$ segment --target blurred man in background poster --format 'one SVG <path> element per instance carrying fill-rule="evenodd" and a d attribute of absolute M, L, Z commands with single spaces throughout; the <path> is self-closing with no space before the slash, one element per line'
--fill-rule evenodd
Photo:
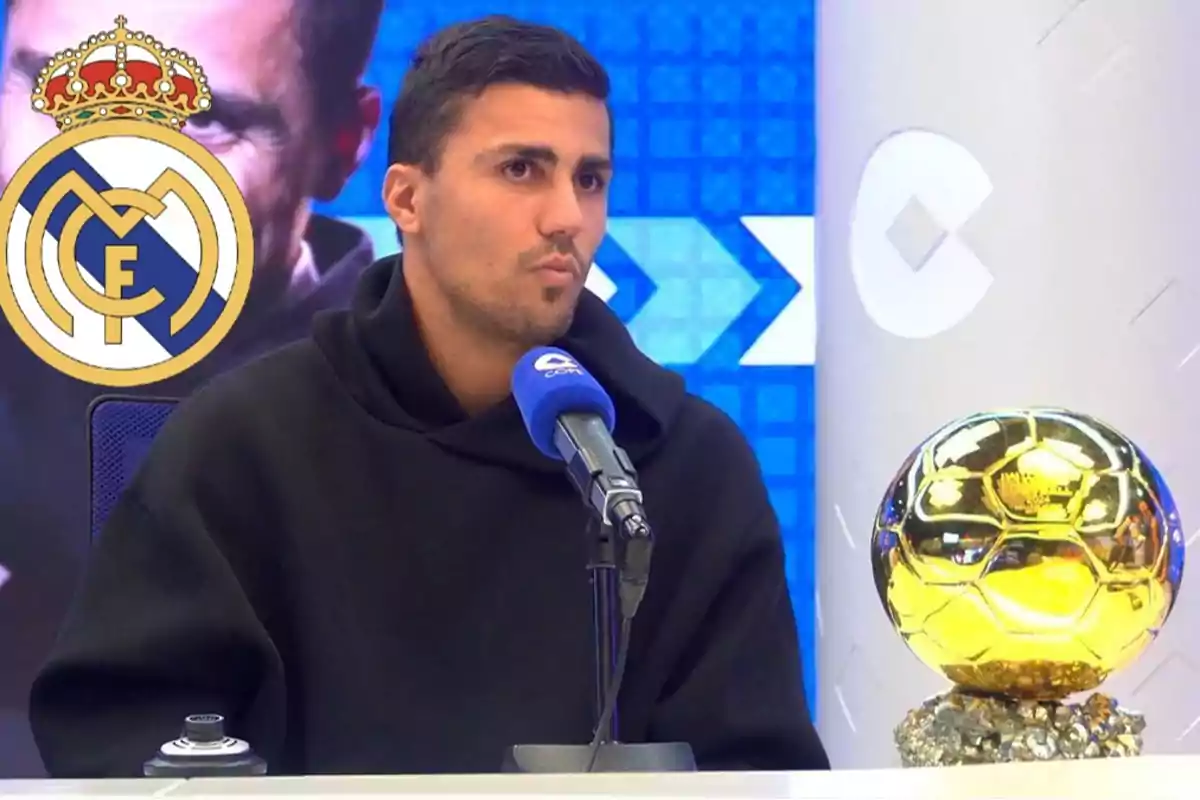
<path fill-rule="evenodd" d="M 307 333 L 313 311 L 345 303 L 361 269 L 374 259 L 369 238 L 355 227 L 311 213 L 310 203 L 334 199 L 365 157 L 380 117 L 379 93 L 361 82 L 383 10 L 380 0 L 7 0 L 5 38 L 0 64 L 0 192 L 28 156 L 58 133 L 52 119 L 31 109 L 32 82 L 50 55 L 114 28 L 116 18 L 195 58 L 206 74 L 214 98 L 212 112 L 192 117 L 183 131 L 223 161 L 245 196 L 255 231 L 256 264 L 250 298 L 232 333 L 206 360 L 177 378 L 124 393 L 176 397 L 187 394 L 215 373 Z M 0 528 L 0 562 L 10 574 L 0 590 L 0 776 L 36 766 L 7 760 L 34 751 L 13 739 L 17 729 L 24 738 L 24 711 L 29 680 L 48 647 L 73 588 L 79 560 L 86 554 L 89 526 L 87 405 L 95 397 L 108 391 L 64 376 L 36 358 L 0 318 Z"/>

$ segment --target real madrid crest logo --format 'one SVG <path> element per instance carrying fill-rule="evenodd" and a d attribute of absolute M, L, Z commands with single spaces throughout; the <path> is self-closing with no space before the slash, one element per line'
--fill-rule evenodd
<path fill-rule="evenodd" d="M 54 117 L 60 132 L 19 168 L 0 199 L 0 307 L 23 342 L 51 367 L 83 381 L 113 387 L 130 387 L 165 380 L 199 363 L 230 332 L 245 303 L 250 287 L 254 258 L 250 216 L 235 181 L 219 160 L 182 132 L 189 116 L 208 110 L 212 100 L 202 68 L 192 58 L 142 32 L 127 29 L 125 17 L 116 18 L 116 27 L 56 55 L 39 74 L 32 98 L 34 110 Z"/>

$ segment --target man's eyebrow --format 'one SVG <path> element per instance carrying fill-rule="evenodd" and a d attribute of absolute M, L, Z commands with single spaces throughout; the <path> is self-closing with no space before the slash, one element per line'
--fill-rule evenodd
<path fill-rule="evenodd" d="M 478 156 L 476 160 L 487 160 L 499 157 L 513 157 L 553 164 L 557 164 L 561 159 L 553 148 L 543 145 L 524 143 L 511 143 L 501 145 L 485 150 Z M 599 154 L 582 156 L 579 163 L 581 167 L 594 170 L 607 171 L 612 169 L 612 161 L 609 157 Z"/>
<path fill-rule="evenodd" d="M 8 65 L 10 69 L 28 78 L 34 84 L 41 71 L 50 61 L 50 54 L 39 51 L 26 47 L 18 47 L 12 54 Z"/>

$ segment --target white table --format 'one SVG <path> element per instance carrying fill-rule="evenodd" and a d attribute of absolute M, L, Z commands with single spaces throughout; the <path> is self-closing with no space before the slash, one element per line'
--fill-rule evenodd
<path fill-rule="evenodd" d="M 910 798 L 922 800 L 964 800 L 970 798 L 1135 798 L 1139 800 L 1200 797 L 1200 756 L 1147 756 L 1129 759 L 931 769 L 840 771 L 813 773 L 606 774 L 549 776 L 375 776 L 169 780 L 58 781 L 0 781 L 0 796 L 209 798 L 220 800 L 317 797 L 347 800 L 401 794 L 408 800 L 516 800 L 521 797 L 603 798 L 691 799 L 746 798 L 750 800 L 828 798 L 832 800 L 874 798 Z"/>

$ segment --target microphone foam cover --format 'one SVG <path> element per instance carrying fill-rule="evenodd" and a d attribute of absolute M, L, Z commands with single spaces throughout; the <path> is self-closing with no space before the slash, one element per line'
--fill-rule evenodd
<path fill-rule="evenodd" d="M 528 432 L 535 446 L 544 454 L 553 459 L 563 460 L 554 445 L 555 426 L 559 416 L 568 413 L 593 413 L 600 417 L 611 434 L 615 426 L 615 409 L 610 397 L 595 379 L 567 351 L 551 347 L 539 347 L 531 350 L 518 361 L 512 373 L 512 391 Z"/>

